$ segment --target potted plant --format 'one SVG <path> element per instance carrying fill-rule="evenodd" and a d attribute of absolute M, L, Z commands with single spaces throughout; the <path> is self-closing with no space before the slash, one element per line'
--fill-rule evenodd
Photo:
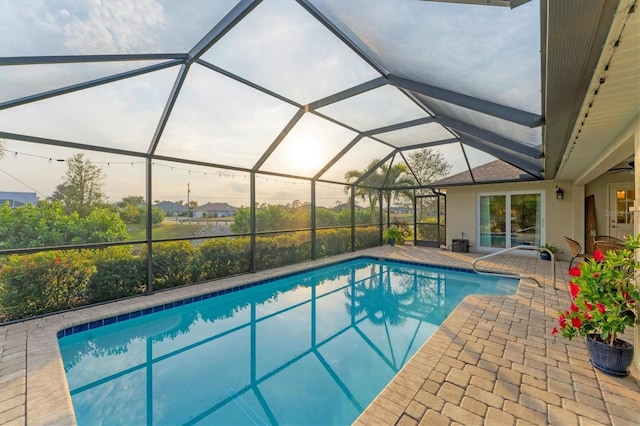
<path fill-rule="evenodd" d="M 615 376 L 624 376 L 628 374 L 628 367 L 633 359 L 633 345 L 619 338 L 618 335 L 624 332 L 625 328 L 634 324 L 637 306 L 640 295 L 636 282 L 636 270 L 640 264 L 635 259 L 634 250 L 640 248 L 640 235 L 626 239 L 624 249 L 607 251 L 606 253 L 596 250 L 593 257 L 570 269 L 571 280 L 568 287 L 573 301 L 568 310 L 559 312 L 558 326 L 551 331 L 554 335 L 560 332 L 565 338 L 572 339 L 577 336 L 585 337 L 592 365 L 602 371 Z"/>
<path fill-rule="evenodd" d="M 385 231 L 383 236 L 386 241 L 388 241 L 389 244 L 393 246 L 396 242 L 399 244 L 403 244 L 404 242 L 404 237 L 400 229 L 396 227 L 390 227 L 385 230 Z"/>
<path fill-rule="evenodd" d="M 554 254 L 554 256 L 562 252 L 557 246 L 553 244 L 546 243 L 543 245 L 539 247 L 542 248 L 546 249 L 552 253 Z M 543 250 L 538 250 L 540 254 L 540 259 L 549 261 L 551 260 L 551 256 L 547 251 Z"/>

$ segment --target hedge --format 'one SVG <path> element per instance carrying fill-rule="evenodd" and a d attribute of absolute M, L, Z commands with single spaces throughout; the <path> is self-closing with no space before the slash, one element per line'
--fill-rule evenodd
<path fill-rule="evenodd" d="M 21 255 L 10 255 L 0 259 L 0 322 L 30 317 L 95 303 L 141 294 L 147 290 L 147 257 L 146 246 L 139 255 L 134 255 L 131 246 L 118 246 L 105 249 L 87 250 L 68 249 Z M 196 247 L 188 241 L 153 243 L 152 283 L 154 291 L 244 273 L 251 271 L 250 237 L 227 237 L 211 239 Z M 263 270 L 311 260 L 311 234 L 309 230 L 275 235 L 260 235 L 256 237 L 256 270 Z M 316 232 L 317 257 L 325 257 L 350 251 L 351 237 L 350 229 L 323 229 Z M 379 244 L 379 229 L 376 225 L 356 228 L 356 248 L 372 247 Z"/>

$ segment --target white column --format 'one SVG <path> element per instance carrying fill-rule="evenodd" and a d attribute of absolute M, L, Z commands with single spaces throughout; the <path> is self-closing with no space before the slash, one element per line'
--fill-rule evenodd
<path fill-rule="evenodd" d="M 586 242 L 584 237 L 585 233 L 585 185 L 573 185 L 571 189 L 572 203 L 571 205 L 573 222 L 572 225 L 572 238 L 576 240 L 581 244 L 583 253 L 585 252 Z"/>
<path fill-rule="evenodd" d="M 634 235 L 640 234 L 640 197 L 638 196 L 640 188 L 640 171 L 636 170 L 634 173 L 635 189 L 634 218 Z M 635 367 L 640 369 L 640 307 L 636 303 L 636 319 L 634 329 L 634 362 Z M 640 120 L 636 120 L 636 127 L 634 131 L 634 161 L 640 160 Z M 635 256 L 637 261 L 640 261 L 640 250 L 636 250 Z M 636 284 L 640 285 L 640 280 L 636 279 Z M 637 161 L 634 163 L 638 165 Z"/>

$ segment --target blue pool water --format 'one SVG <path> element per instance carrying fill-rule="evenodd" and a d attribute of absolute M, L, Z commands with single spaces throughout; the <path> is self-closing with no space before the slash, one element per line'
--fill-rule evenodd
<path fill-rule="evenodd" d="M 518 281 L 397 262 L 360 258 L 165 310 L 124 320 L 120 317 L 60 332 L 59 343 L 77 421 L 81 425 L 110 424 L 142 425 L 147 424 L 172 425 L 193 424 L 214 425 L 253 424 L 312 425 L 351 424 L 467 294 L 514 294 Z"/>

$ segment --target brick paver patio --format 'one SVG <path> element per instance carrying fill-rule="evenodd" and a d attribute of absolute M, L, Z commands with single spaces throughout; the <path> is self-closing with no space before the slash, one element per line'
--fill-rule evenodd
<path fill-rule="evenodd" d="M 551 336 L 558 309 L 565 309 L 569 302 L 565 262 L 558 262 L 555 282 L 550 279 L 550 263 L 530 256 L 499 256 L 480 266 L 522 272 L 535 277 L 542 286 L 530 279 L 522 279 L 515 296 L 468 296 L 355 422 L 359 425 L 559 425 L 640 425 L 640 373 L 633 368 L 629 377 L 615 378 L 601 373 L 590 365 L 584 343 L 580 340 L 569 341 Z M 224 288 L 354 256 L 371 255 L 467 268 L 478 255 L 407 246 L 385 246 L 343 256 L 173 290 L 50 316 L 0 327 L 0 424 L 74 424 L 74 416 L 57 343 L 56 332 L 67 327 Z M 633 341 L 631 329 L 623 338 Z"/>

